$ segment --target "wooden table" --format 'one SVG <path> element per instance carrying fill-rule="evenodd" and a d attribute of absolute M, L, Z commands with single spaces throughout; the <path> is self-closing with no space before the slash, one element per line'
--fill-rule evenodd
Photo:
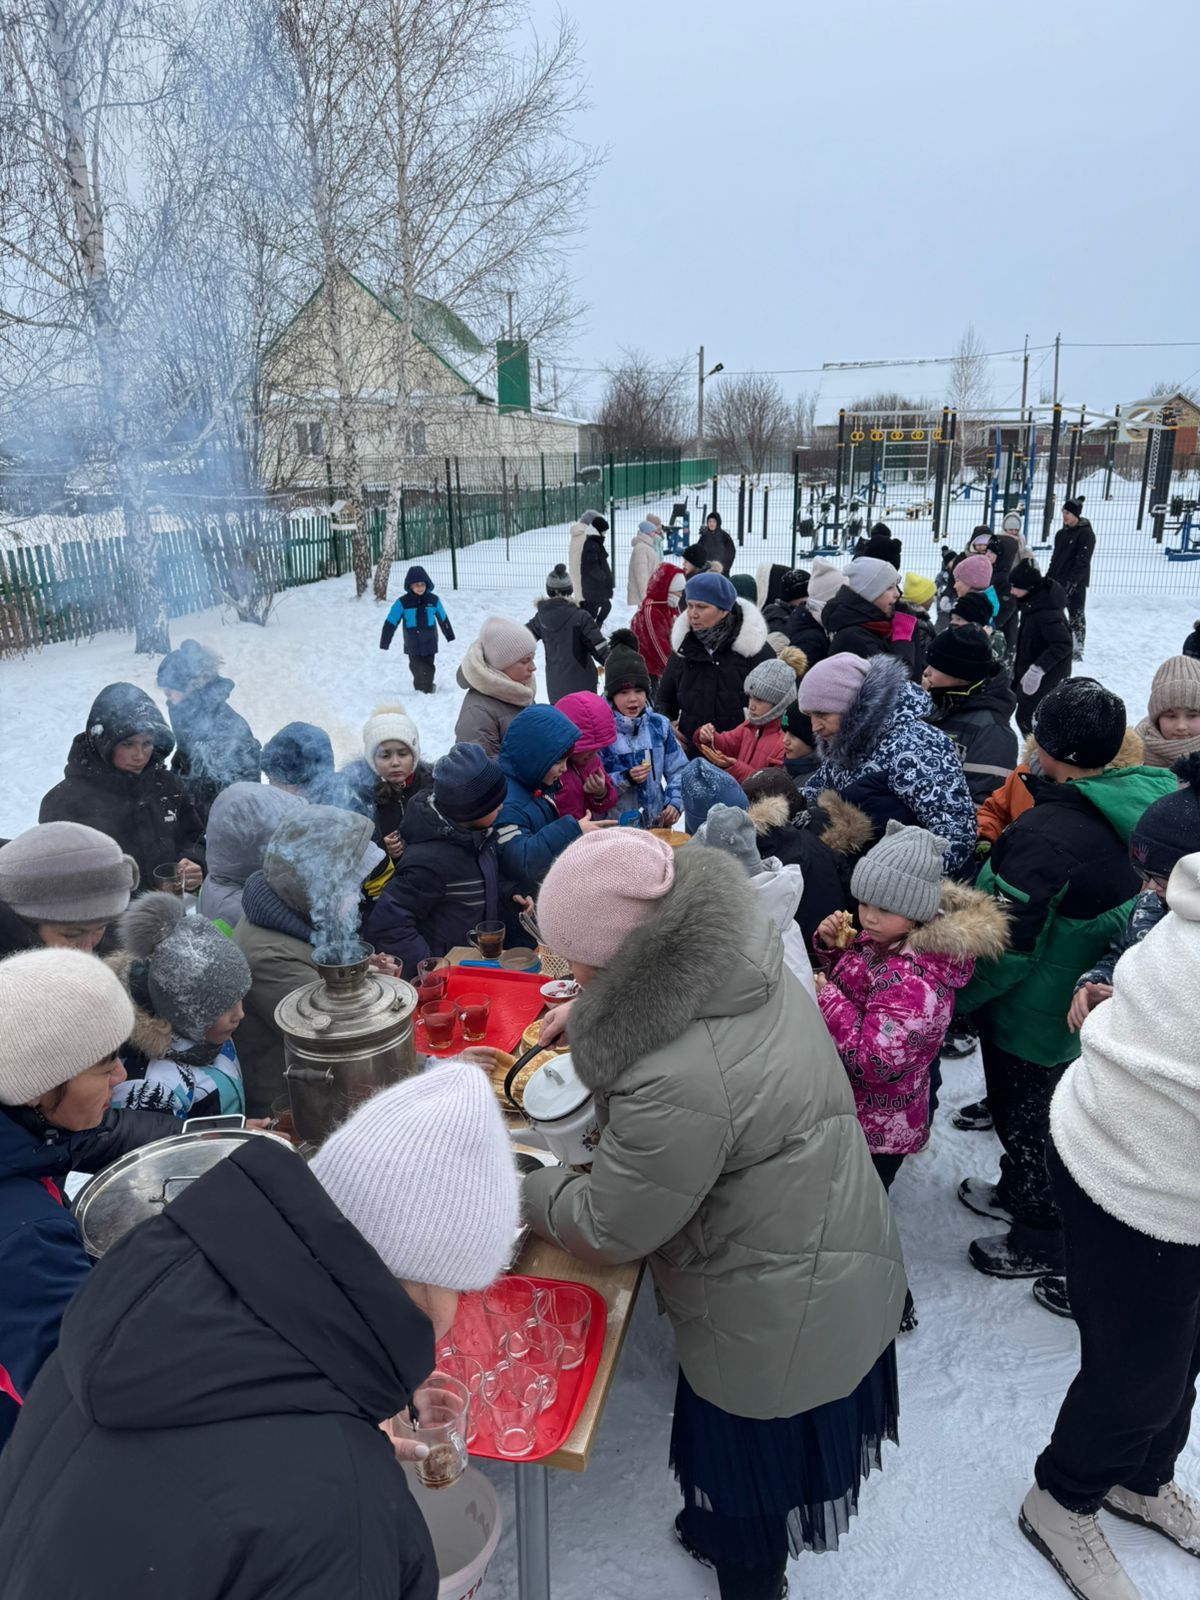
<path fill-rule="evenodd" d="M 526 1464 L 514 1463 L 520 1600 L 550 1600 L 549 1500 L 547 1467 L 581 1473 L 586 1469 L 632 1315 L 644 1267 L 643 1261 L 613 1266 L 594 1266 L 575 1259 L 552 1243 L 531 1236 L 518 1259 L 516 1270 L 531 1276 L 582 1283 L 601 1293 L 608 1310 L 605 1337 L 595 1378 L 579 1418 L 563 1445 L 545 1460 Z"/>

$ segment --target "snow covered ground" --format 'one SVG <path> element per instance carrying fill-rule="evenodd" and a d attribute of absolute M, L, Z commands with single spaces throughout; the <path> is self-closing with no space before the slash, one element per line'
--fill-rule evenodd
<path fill-rule="evenodd" d="M 902 1448 L 888 1450 L 882 1474 L 871 1479 L 839 1557 L 803 1557 L 792 1569 L 792 1594 L 826 1600 L 1051 1600 L 1067 1591 L 1015 1529 L 1016 1512 L 1076 1364 L 1075 1327 L 1038 1309 L 1025 1283 L 1005 1284 L 982 1278 L 966 1262 L 970 1238 L 996 1229 L 962 1209 L 953 1194 L 961 1176 L 993 1172 L 998 1149 L 992 1136 L 953 1131 L 947 1112 L 982 1093 L 981 1070 L 975 1060 L 950 1065 L 930 1149 L 907 1163 L 893 1191 L 921 1323 L 901 1344 Z M 434 757 L 449 745 L 460 698 L 452 673 L 485 614 L 494 610 L 523 621 L 530 615 L 534 591 L 445 593 L 458 639 L 440 650 L 437 693 L 428 700 L 413 695 L 400 645 L 384 656 L 377 648 L 383 608 L 354 600 L 348 578 L 289 592 L 264 630 L 227 622 L 215 611 L 174 623 L 174 641 L 192 636 L 218 647 L 237 686 L 232 701 L 264 739 L 294 717 L 320 722 L 331 732 L 339 761 L 358 753 L 361 723 L 381 699 L 404 699 L 418 721 L 425 751 Z M 679 1551 L 670 1534 L 676 1503 L 667 1457 L 674 1378 L 669 1333 L 644 1291 L 588 1473 L 551 1475 L 551 1502 L 555 1600 L 716 1600 L 715 1581 Z M 107 635 L 85 645 L 55 645 L 25 659 L 0 661 L 0 838 L 34 824 L 40 797 L 59 778 L 67 749 L 97 691 L 111 680 L 130 679 L 153 691 L 155 662 L 134 656 L 129 635 Z M 1197 613 L 1192 597 L 1125 598 L 1101 595 L 1089 604 L 1088 670 L 1124 696 L 1132 722 L 1144 714 L 1150 679 L 1159 660 L 1177 652 Z M 1150 1533 L 1110 1521 L 1111 1538 L 1148 1600 L 1195 1600 L 1198 1569 L 1185 1555 Z M 493 1600 L 513 1600 L 517 1592 L 511 1468 L 488 1467 L 501 1491 L 506 1527 L 486 1588 Z M 1200 1429 L 1194 1429 L 1180 1477 L 1200 1488 Z M 566 557 L 539 534 L 538 562 Z"/>

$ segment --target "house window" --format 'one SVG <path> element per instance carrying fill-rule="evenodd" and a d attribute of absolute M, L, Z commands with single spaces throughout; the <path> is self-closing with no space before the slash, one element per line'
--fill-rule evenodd
<path fill-rule="evenodd" d="M 322 425 L 319 423 L 297 423 L 296 428 L 297 449 L 300 457 L 311 458 L 323 456 Z"/>
<path fill-rule="evenodd" d="M 408 446 L 410 455 L 422 456 L 427 453 L 426 426 L 424 422 L 418 421 L 410 424 L 408 431 Z"/>

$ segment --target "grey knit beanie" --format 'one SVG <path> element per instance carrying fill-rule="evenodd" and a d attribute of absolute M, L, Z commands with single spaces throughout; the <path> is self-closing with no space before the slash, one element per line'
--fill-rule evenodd
<path fill-rule="evenodd" d="M 851 893 L 860 904 L 873 905 L 887 912 L 921 923 L 929 922 L 936 914 L 940 903 L 945 840 L 920 827 L 902 824 L 893 819 L 888 822 L 884 836 L 855 866 L 851 880 Z"/>
<path fill-rule="evenodd" d="M 728 805 L 719 804 L 712 807 L 705 822 L 697 832 L 692 842 L 721 850 L 739 862 L 752 878 L 766 869 L 757 847 L 757 830 L 748 812 Z"/>
<path fill-rule="evenodd" d="M 0 1105 L 27 1105 L 108 1058 L 128 1039 L 134 1022 L 133 1008 L 119 980 L 102 961 L 79 950 L 45 948 L 23 952 L 0 962 L 0 1033 L 5 1043 L 0 1055 Z"/>
<path fill-rule="evenodd" d="M 240 1001 L 251 987 L 251 972 L 243 951 L 203 916 L 187 916 L 181 901 L 169 893 L 153 890 L 134 901 L 118 922 L 121 944 L 134 957 L 126 976 L 133 999 L 170 1023 L 177 1035 L 199 1042 L 216 1020 Z"/>
<path fill-rule="evenodd" d="M 329 1137 L 311 1160 L 310 1170 L 345 1217 L 357 1228 L 396 1278 L 461 1291 L 485 1289 L 502 1270 L 512 1250 L 518 1218 L 518 1180 L 508 1135 L 488 1077 L 472 1063 L 448 1061 L 375 1094 Z"/>
<path fill-rule="evenodd" d="M 786 661 L 778 657 L 757 664 L 747 675 L 743 684 L 744 694 L 767 702 L 772 709 L 769 720 L 781 714 L 796 699 L 797 683 L 796 673 Z"/>
<path fill-rule="evenodd" d="M 104 923 L 114 920 L 125 910 L 139 881 L 137 864 L 113 839 L 91 827 L 71 821 L 55 821 L 34 826 L 0 848 L 0 901 L 28 923 Z"/>
<path fill-rule="evenodd" d="M 872 557 L 862 556 L 852 560 L 844 572 L 844 580 L 854 593 L 868 601 L 874 601 L 890 587 L 899 583 L 900 575 L 896 567 L 885 561 Z"/>

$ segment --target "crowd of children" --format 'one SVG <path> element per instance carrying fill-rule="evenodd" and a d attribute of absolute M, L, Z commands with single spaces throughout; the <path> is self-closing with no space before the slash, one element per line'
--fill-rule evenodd
<path fill-rule="evenodd" d="M 276 1114 L 286 1093 L 276 1005 L 311 975 L 348 902 L 376 960 L 401 976 L 465 943 L 479 922 L 504 923 L 510 945 L 533 944 L 527 919 L 544 887 L 624 852 L 578 848 L 604 830 L 684 830 L 743 870 L 736 901 L 780 934 L 783 963 L 811 998 L 788 1012 L 835 1048 L 867 1151 L 885 1191 L 930 1137 L 944 1061 L 979 1045 L 988 1092 L 955 1125 L 994 1129 L 1001 1150 L 999 1178 L 964 1177 L 958 1199 L 1001 1229 L 970 1244 L 969 1262 L 986 1276 L 1032 1279 L 1038 1303 L 1062 1316 L 1111 1314 L 1071 1266 L 1090 1223 L 1067 1129 L 1099 1013 L 1121 1018 L 1122 975 L 1133 952 L 1162 950 L 1200 891 L 1174 889 L 1200 851 L 1200 658 L 1190 647 L 1160 665 L 1135 728 L 1118 696 L 1071 667 L 1083 637 L 1082 542 L 1070 524 L 1071 595 L 1009 535 L 980 529 L 935 581 L 899 573 L 900 544 L 882 524 L 845 568 L 759 569 L 761 608 L 735 588 L 719 523 L 676 564 L 661 559 L 661 526 L 646 520 L 636 534 L 629 580 L 634 627 L 602 631 L 613 593 L 602 515 L 589 511 L 571 528 L 569 560 L 553 567 L 529 625 L 489 616 L 457 669 L 463 697 L 450 749 L 425 752 L 418 719 L 401 704 L 382 704 L 364 724 L 361 754 L 339 771 L 323 729 L 293 722 L 259 748 L 210 652 L 189 640 L 159 668 L 172 722 L 133 684 L 99 691 L 34 828 L 0 848 L 0 954 L 20 959 L 64 945 L 108 968 L 90 1000 L 110 1025 L 96 1032 L 96 1138 L 123 1113 L 115 1154 L 196 1114 Z M 1067 1452 L 1057 1432 L 1021 1526 L 1087 1600 L 1130 1596 L 1087 1496 L 1064 1489 Z M 83 1069 L 63 1051 L 61 1073 L 0 1095 L 0 1275 L 26 1270 L 24 1225 L 46 1202 L 10 1185 L 47 1165 L 30 1147 L 52 1126 L 46 1098 Z M 455 637 L 425 568 L 412 567 L 382 629 L 381 649 L 400 631 L 416 691 L 433 693 L 438 636 Z M 0 1387 L 16 1407 L 54 1344 L 65 1298 L 46 1292 L 40 1314 L 0 1308 Z M 1146 1468 L 1104 1488 L 1137 1494 L 1137 1517 L 1200 1554 L 1200 1508 L 1166 1478 L 1151 1486 Z M 1200 1214 L 1174 1268 L 1200 1360 Z M 0 1026 L 20 1033 L 23 985 L 0 986 Z M 77 1140 L 51 1133 L 58 1176 L 78 1161 Z M 673 905 L 667 854 L 644 857 Z M 542 645 L 550 703 L 538 703 L 534 654 Z M 605 895 L 640 902 L 645 886 L 611 882 Z M 1090 1444 L 1103 1460 L 1112 1439 L 1090 1418 Z M 54 1214 L 46 1248 L 62 1249 L 64 1221 Z M 186 915 L 182 894 L 199 888 L 198 915 Z M 69 1250 L 63 1282 L 80 1281 Z M 917 1326 L 910 1295 L 901 1329 Z M 1175 1466 L 1157 1448 L 1155 1472 Z"/>

